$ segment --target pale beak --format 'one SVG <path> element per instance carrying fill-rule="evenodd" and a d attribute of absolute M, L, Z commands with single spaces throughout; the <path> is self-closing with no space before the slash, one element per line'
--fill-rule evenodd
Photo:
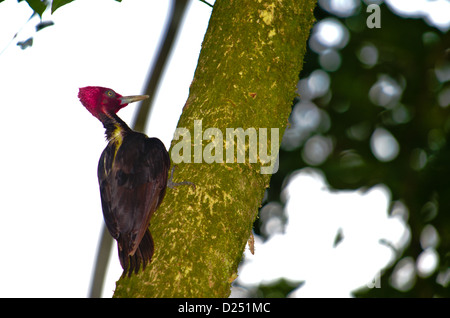
<path fill-rule="evenodd" d="M 149 96 L 147 95 L 134 95 L 130 96 L 123 96 L 118 99 L 121 101 L 121 105 L 129 104 L 130 103 L 140 101 L 149 98 Z"/>

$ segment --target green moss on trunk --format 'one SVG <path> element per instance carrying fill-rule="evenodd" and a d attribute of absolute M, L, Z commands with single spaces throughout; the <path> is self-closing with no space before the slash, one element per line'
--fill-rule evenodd
<path fill-rule="evenodd" d="M 189 129 L 194 138 L 194 120 L 201 120 L 203 130 L 213 127 L 222 130 L 225 145 L 226 128 L 269 128 L 279 128 L 280 143 L 289 116 L 313 18 L 314 0 L 254 1 L 216 0 L 188 98 L 177 126 Z M 237 269 L 265 190 L 269 186 L 270 175 L 260 174 L 261 163 L 248 163 L 248 153 L 245 163 L 226 163 L 224 150 L 222 163 L 194 163 L 194 151 L 192 147 L 190 164 L 179 164 L 175 174 L 175 181 L 188 180 L 195 183 L 196 190 L 189 186 L 183 186 L 168 190 L 165 200 L 153 217 L 150 228 L 155 242 L 155 253 L 152 262 L 144 272 L 118 281 L 114 297 L 229 297 L 231 283 L 237 276 Z M 211 141 L 203 140 L 202 148 Z M 272 142 L 268 133 L 268 146 Z M 178 142 L 174 139 L 172 146 Z"/>

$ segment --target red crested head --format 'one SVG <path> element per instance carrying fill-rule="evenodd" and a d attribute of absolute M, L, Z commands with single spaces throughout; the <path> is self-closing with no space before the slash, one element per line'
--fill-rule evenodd
<path fill-rule="evenodd" d="M 122 108 L 133 102 L 142 100 L 147 98 L 150 96 L 145 95 L 123 96 L 117 93 L 113 90 L 108 88 L 95 86 L 88 86 L 79 89 L 78 97 L 83 105 L 91 114 L 99 119 L 101 115 L 114 114 L 118 112 Z"/>

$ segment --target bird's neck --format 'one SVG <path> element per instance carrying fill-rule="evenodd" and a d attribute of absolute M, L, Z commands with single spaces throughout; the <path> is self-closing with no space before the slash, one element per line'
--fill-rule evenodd
<path fill-rule="evenodd" d="M 122 139 L 126 133 L 130 132 L 131 130 L 126 123 L 115 114 L 102 114 L 100 118 L 99 118 L 103 125 L 105 129 L 106 138 L 110 142 L 112 141 L 121 143 Z"/>

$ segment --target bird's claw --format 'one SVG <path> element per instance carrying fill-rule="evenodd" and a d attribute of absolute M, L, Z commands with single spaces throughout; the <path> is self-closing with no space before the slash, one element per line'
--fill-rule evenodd
<path fill-rule="evenodd" d="M 175 165 L 173 165 L 171 169 L 171 171 L 169 179 L 167 183 L 167 187 L 173 189 L 178 186 L 184 185 L 188 185 L 192 186 L 195 191 L 196 187 L 194 183 L 187 181 L 177 182 L 173 182 L 173 179 L 174 171 L 177 166 Z"/>

